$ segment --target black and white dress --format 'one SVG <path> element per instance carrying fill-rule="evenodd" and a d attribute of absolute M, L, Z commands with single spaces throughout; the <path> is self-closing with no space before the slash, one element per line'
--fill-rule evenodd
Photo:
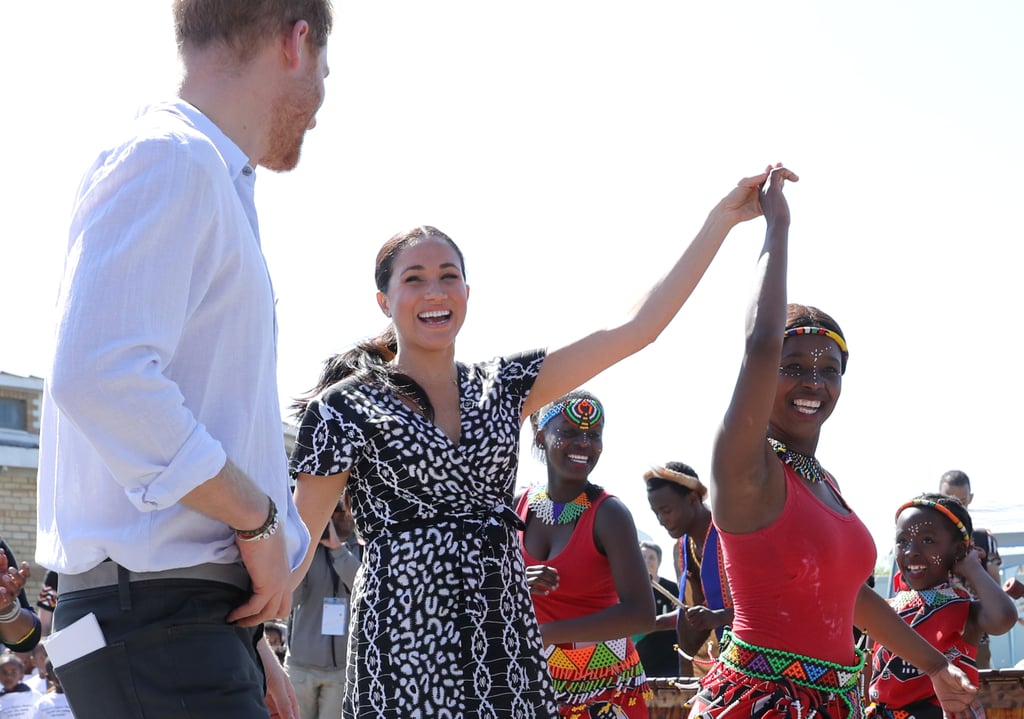
<path fill-rule="evenodd" d="M 348 483 L 357 530 L 365 542 L 362 566 L 354 584 L 348 676 L 343 716 L 363 718 L 544 719 L 558 716 L 515 530 L 518 518 L 510 508 L 518 464 L 521 410 L 545 356 L 540 350 L 472 365 L 458 365 L 461 415 L 461 440 L 455 445 L 439 427 L 413 410 L 392 393 L 349 378 L 329 388 L 306 409 L 292 457 L 291 472 L 325 476 L 351 470 Z"/>

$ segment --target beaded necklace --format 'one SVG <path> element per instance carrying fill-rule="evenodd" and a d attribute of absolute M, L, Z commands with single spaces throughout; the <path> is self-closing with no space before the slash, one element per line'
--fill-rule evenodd
<path fill-rule="evenodd" d="M 528 505 L 538 519 L 547 525 L 566 524 L 574 523 L 591 504 L 585 490 L 576 497 L 568 503 L 554 502 L 548 495 L 546 488 L 542 487 L 532 487 L 528 493 Z"/>
<path fill-rule="evenodd" d="M 772 448 L 784 463 L 792 468 L 798 474 L 812 483 L 819 483 L 825 480 L 828 475 L 820 463 L 815 457 L 799 453 L 788 449 L 784 443 L 769 436 L 767 439 Z"/>

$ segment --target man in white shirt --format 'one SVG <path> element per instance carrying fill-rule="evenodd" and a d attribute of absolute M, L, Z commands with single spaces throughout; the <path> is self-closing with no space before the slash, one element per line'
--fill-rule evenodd
<path fill-rule="evenodd" d="M 330 0 L 173 0 L 174 22 L 184 72 L 178 100 L 146 109 L 126 137 L 102 153 L 84 176 L 74 208 L 57 310 L 54 357 L 45 388 L 40 451 L 37 562 L 59 573 L 60 595 L 48 649 L 76 717 L 267 717 L 267 703 L 287 717 L 294 713 L 294 696 L 265 643 L 257 641 L 262 621 L 288 615 L 290 570 L 298 566 L 310 541 L 290 498 L 276 382 L 276 326 L 273 291 L 262 252 L 254 198 L 255 166 L 286 172 L 297 165 L 302 141 L 323 100 L 332 12 Z M 60 632 L 89 637 L 62 645 Z"/>

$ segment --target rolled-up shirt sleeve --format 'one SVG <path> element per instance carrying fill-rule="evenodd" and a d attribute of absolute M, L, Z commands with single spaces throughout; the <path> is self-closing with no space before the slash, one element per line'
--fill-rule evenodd
<path fill-rule="evenodd" d="M 49 392 L 58 408 L 95 450 L 134 506 L 143 511 L 166 507 L 218 473 L 228 459 L 223 447 L 196 418 L 196 409 L 186 405 L 182 382 L 217 381 L 184 365 L 198 359 L 180 349 L 197 344 L 206 315 L 225 308 L 209 293 L 217 291 L 214 281 L 228 259 L 214 226 L 218 219 L 213 193 L 195 190 L 211 186 L 203 165 L 190 161 L 184 146 L 171 142 L 148 141 L 130 147 L 130 161 L 110 162 L 111 172 L 98 171 L 90 176 L 90 185 L 81 189 L 71 228 L 69 251 L 63 276 Z M 221 351 L 211 342 L 209 353 Z"/>

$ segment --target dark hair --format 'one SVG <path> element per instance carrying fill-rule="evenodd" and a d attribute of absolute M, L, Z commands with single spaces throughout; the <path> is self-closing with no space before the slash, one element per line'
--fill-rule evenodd
<path fill-rule="evenodd" d="M 325 361 L 316 385 L 309 391 L 295 400 L 290 406 L 296 417 L 301 417 L 310 402 L 327 388 L 350 376 L 355 377 L 368 384 L 384 388 L 412 399 L 420 408 L 426 418 L 433 421 L 434 409 L 427 394 L 419 384 L 405 374 L 394 371 L 389 364 L 398 352 L 397 338 L 393 325 L 389 324 L 387 328 L 375 337 L 356 343 L 352 349 L 332 356 Z M 395 259 L 404 249 L 421 241 L 434 238 L 444 240 L 458 255 L 462 275 L 466 277 L 464 257 L 460 249 L 450 237 L 436 228 L 429 226 L 421 226 L 411 230 L 394 235 L 380 249 L 376 257 L 374 275 L 376 288 L 383 293 L 387 291 L 393 272 Z"/>
<path fill-rule="evenodd" d="M 380 249 L 375 260 L 375 283 L 379 292 L 386 292 L 394 269 L 394 260 L 404 249 L 421 241 L 429 239 L 440 239 L 447 243 L 457 254 L 463 276 L 466 277 L 465 262 L 462 251 L 450 237 L 433 226 L 422 226 L 394 235 Z"/>
<path fill-rule="evenodd" d="M 216 43 L 222 43 L 232 50 L 239 62 L 248 62 L 262 42 L 291 27 L 301 19 L 309 23 L 312 43 L 321 50 L 326 46 L 333 24 L 333 10 L 331 0 L 196 0 L 173 0 L 173 11 L 175 37 L 180 50 L 187 45 L 201 49 Z"/>
<path fill-rule="evenodd" d="M 935 493 L 922 493 L 913 499 L 936 504 L 946 508 L 963 523 L 969 538 L 973 533 L 973 523 L 968 510 L 956 497 Z M 955 539 L 962 542 L 965 538 L 960 531 L 949 519 L 946 515 L 933 509 L 932 511 L 941 515 L 949 527 Z M 926 505 L 916 505 L 926 509 L 931 509 Z"/>
<path fill-rule="evenodd" d="M 673 481 L 656 476 L 653 476 L 646 479 L 647 491 L 655 491 L 665 487 L 669 487 L 682 496 L 686 496 L 694 491 L 690 488 Z M 663 466 L 667 469 L 692 476 L 699 479 L 697 472 L 686 463 L 675 461 L 665 462 Z"/>
<path fill-rule="evenodd" d="M 648 549 L 654 552 L 657 556 L 659 563 L 663 558 L 663 551 L 660 546 L 656 543 L 652 541 L 646 541 L 646 540 L 639 543 L 641 550 Z"/>
<path fill-rule="evenodd" d="M 828 314 L 813 306 L 794 303 L 789 303 L 787 307 L 787 313 L 785 329 L 789 330 L 799 327 L 821 327 L 832 331 L 839 335 L 846 343 L 846 338 L 839 324 Z M 848 359 L 847 353 L 843 353 L 841 365 L 841 373 L 845 373 Z"/>
<path fill-rule="evenodd" d="M 970 479 L 967 474 L 960 470 L 951 470 L 944 473 L 941 477 L 940 484 L 946 484 L 952 487 L 965 487 L 970 493 L 971 487 Z"/>

